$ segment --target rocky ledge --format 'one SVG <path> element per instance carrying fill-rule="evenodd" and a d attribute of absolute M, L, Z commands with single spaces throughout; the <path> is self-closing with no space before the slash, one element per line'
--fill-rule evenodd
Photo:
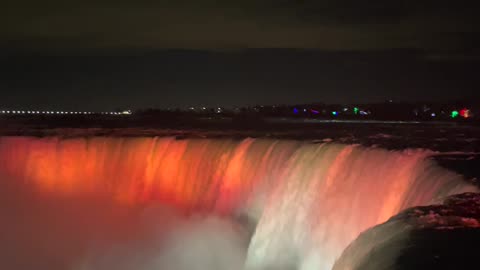
<path fill-rule="evenodd" d="M 333 270 L 382 270 L 393 269 L 397 270 L 436 269 L 478 269 L 480 253 L 480 194 L 474 193 L 465 193 L 446 198 L 443 204 L 410 208 L 391 218 L 386 222 L 370 229 L 361 234 L 343 253 L 334 266 Z"/>

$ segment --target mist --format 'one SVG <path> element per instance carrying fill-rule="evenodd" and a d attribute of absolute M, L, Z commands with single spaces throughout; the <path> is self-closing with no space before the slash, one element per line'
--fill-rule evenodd
<path fill-rule="evenodd" d="M 229 218 L 212 215 L 186 215 L 173 208 L 161 204 L 129 205 L 116 203 L 102 194 L 85 194 L 67 198 L 47 193 L 42 193 L 8 180 L 3 176 L 0 180 L 0 197 L 2 201 L 0 205 L 0 238 L 3 242 L 0 246 L 0 269 L 97 270 L 103 269 L 130 270 L 176 269 L 181 270 L 199 269 L 226 270 L 243 269 L 248 243 L 248 233 L 240 224 Z"/>

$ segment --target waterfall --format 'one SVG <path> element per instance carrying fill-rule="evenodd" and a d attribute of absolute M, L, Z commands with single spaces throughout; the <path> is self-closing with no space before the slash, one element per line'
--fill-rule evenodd
<path fill-rule="evenodd" d="M 233 217 L 246 216 L 254 225 L 245 263 L 246 269 L 330 269 L 343 250 L 364 230 L 383 222 L 403 209 L 413 206 L 431 204 L 448 195 L 475 190 L 458 175 L 439 167 L 429 159 L 430 152 L 423 150 L 390 151 L 353 145 L 328 144 L 315 144 L 308 142 L 280 140 L 252 139 L 236 140 L 228 139 L 123 138 L 103 137 L 81 138 L 65 138 L 1 137 L 0 142 L 0 175 L 48 196 L 74 196 L 102 194 L 120 205 L 147 205 L 153 202 L 168 205 L 186 213 L 204 213 Z"/>

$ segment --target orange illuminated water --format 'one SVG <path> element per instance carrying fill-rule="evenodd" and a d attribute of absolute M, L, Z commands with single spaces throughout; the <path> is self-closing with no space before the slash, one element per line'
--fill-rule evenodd
<path fill-rule="evenodd" d="M 71 197 L 100 194 L 121 205 L 147 205 L 154 202 L 169 205 L 186 213 L 208 213 L 223 216 L 247 216 L 257 224 L 247 250 L 246 269 L 258 269 L 293 264 L 299 269 L 330 269 L 344 248 L 366 229 L 383 222 L 406 207 L 428 204 L 444 196 L 473 189 L 455 174 L 440 168 L 428 159 L 428 152 L 422 151 L 388 152 L 384 150 L 334 144 L 314 144 L 296 141 L 247 139 L 243 140 L 221 140 L 199 139 L 177 140 L 173 138 L 109 138 L 103 137 L 66 139 L 54 138 L 4 137 L 0 139 L 0 171 L 2 176 L 49 196 Z"/>

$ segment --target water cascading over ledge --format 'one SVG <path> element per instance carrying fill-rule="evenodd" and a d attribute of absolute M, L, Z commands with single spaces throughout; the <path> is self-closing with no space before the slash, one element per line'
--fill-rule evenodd
<path fill-rule="evenodd" d="M 51 196 L 75 196 L 83 194 L 101 194 L 120 204 L 146 205 L 153 202 L 165 203 L 187 213 L 208 213 L 223 216 L 248 216 L 256 225 L 248 249 L 246 269 L 280 269 L 288 267 L 299 269 L 330 269 L 343 250 L 364 230 L 383 222 L 403 209 L 413 206 L 430 204 L 448 195 L 475 190 L 457 175 L 439 167 L 428 159 L 429 152 L 420 150 L 393 152 L 350 145 L 323 144 L 295 141 L 254 139 L 234 140 L 155 138 L 113 138 L 103 137 L 66 139 L 56 138 L 4 137 L 0 139 L 0 175 Z"/>

